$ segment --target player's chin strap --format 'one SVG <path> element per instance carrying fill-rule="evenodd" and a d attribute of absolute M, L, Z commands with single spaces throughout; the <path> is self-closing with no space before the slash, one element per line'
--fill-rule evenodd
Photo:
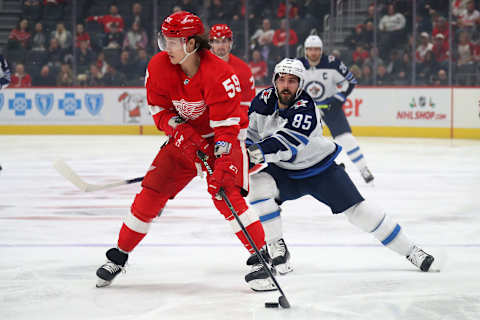
<path fill-rule="evenodd" d="M 189 56 L 195 53 L 198 49 L 198 47 L 195 48 L 192 52 L 188 53 L 186 49 L 186 43 L 183 43 L 183 47 L 185 55 L 178 63 L 178 64 L 182 64 Z"/>

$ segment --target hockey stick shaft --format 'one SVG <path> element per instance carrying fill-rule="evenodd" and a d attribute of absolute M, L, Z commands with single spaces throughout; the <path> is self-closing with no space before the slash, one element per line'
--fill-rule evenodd
<path fill-rule="evenodd" d="M 276 279 L 256 245 L 240 219 L 236 211 L 225 192 L 221 187 L 218 193 L 226 203 L 232 214 L 241 228 L 242 231 L 252 248 L 254 249 L 255 253 L 261 262 L 263 266 L 276 286 L 280 293 L 283 298 L 285 305 L 286 306 L 282 305 L 282 307 L 290 307 L 289 303 L 284 293 Z M 213 171 L 208 163 L 206 154 L 200 151 L 197 151 L 197 155 L 202 162 L 205 166 L 209 175 L 213 175 Z"/>
<path fill-rule="evenodd" d="M 79 189 L 84 192 L 89 192 L 107 189 L 123 185 L 135 183 L 143 181 L 144 177 L 139 177 L 125 180 L 121 180 L 114 182 L 106 184 L 90 184 L 84 181 L 67 163 L 62 160 L 57 160 L 54 164 L 54 168 L 67 180 L 73 184 Z"/>

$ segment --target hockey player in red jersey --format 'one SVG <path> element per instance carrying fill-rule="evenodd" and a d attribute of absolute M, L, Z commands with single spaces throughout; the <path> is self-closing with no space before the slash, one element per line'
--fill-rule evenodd
<path fill-rule="evenodd" d="M 195 15 L 181 10 L 164 19 L 158 41 L 161 51 L 150 60 L 145 77 L 148 104 L 156 126 L 169 137 L 168 143 L 161 148 L 150 167 L 142 183 L 142 189 L 135 197 L 130 212 L 125 219 L 121 228 L 116 248 L 109 249 L 106 254 L 108 261 L 97 270 L 98 281 L 97 287 L 108 286 L 117 275 L 123 270 L 129 254 L 147 234 L 151 222 L 164 207 L 167 201 L 174 198 L 195 176 L 200 175 L 205 169 L 195 153 L 200 150 L 207 154 L 209 164 L 214 170 L 212 175 L 207 177 L 208 191 L 211 195 L 215 206 L 231 225 L 236 235 L 250 252 L 254 252 L 226 204 L 217 194 L 220 188 L 224 189 L 244 225 L 258 248 L 262 248 L 265 244 L 263 228 L 256 213 L 249 208 L 244 197 L 248 191 L 248 162 L 245 144 L 248 115 L 240 109 L 241 88 L 239 80 L 231 67 L 208 50 L 210 46 L 201 20 Z M 248 283 L 259 278 L 267 278 L 267 271 L 252 270 L 245 278 Z"/>
<path fill-rule="evenodd" d="M 217 24 L 210 27 L 209 38 L 212 53 L 231 65 L 234 71 L 237 75 L 240 81 L 240 86 L 242 91 L 240 104 L 245 107 L 247 113 L 252 99 L 256 96 L 254 78 L 248 65 L 243 60 L 230 53 L 233 45 L 233 34 L 230 28 L 225 24 Z"/>

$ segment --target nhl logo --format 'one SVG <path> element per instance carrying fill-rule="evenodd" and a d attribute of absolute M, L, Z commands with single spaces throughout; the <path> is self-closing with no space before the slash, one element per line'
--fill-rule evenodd
<path fill-rule="evenodd" d="M 87 110 L 90 114 L 94 116 L 98 114 L 101 110 L 103 106 L 103 94 L 86 94 L 85 97 L 85 103 Z"/>
<path fill-rule="evenodd" d="M 54 102 L 54 98 L 53 94 L 36 94 L 35 97 L 35 101 L 36 107 L 40 113 L 44 116 L 45 116 L 52 110 Z"/>

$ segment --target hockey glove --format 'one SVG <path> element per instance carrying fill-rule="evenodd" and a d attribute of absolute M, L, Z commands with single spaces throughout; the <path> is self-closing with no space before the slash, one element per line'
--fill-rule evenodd
<path fill-rule="evenodd" d="M 213 196 L 218 197 L 217 195 L 221 187 L 222 189 L 230 188 L 235 186 L 236 175 L 240 172 L 234 162 L 233 156 L 231 154 L 231 144 L 227 142 L 223 141 L 218 141 L 215 145 L 214 149 L 214 153 L 217 158 L 215 161 L 213 174 L 209 177 L 208 182 L 208 192 Z"/>
<path fill-rule="evenodd" d="M 193 127 L 186 123 L 182 123 L 173 128 L 173 138 L 175 147 L 179 148 L 184 156 L 193 161 L 198 160 L 197 155 L 197 151 L 200 150 L 205 153 L 209 145 L 207 141 L 198 134 Z"/>
<path fill-rule="evenodd" d="M 260 163 L 264 163 L 265 162 L 265 158 L 263 152 L 258 144 L 251 144 L 247 149 L 249 160 L 249 169 L 253 168 L 256 165 Z"/>

